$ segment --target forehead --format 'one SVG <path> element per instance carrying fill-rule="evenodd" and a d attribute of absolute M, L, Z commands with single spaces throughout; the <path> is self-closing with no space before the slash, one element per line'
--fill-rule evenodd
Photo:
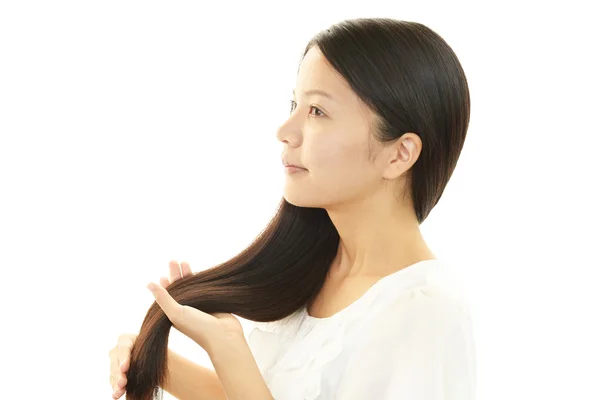
<path fill-rule="evenodd" d="M 296 93 L 308 90 L 322 90 L 331 94 L 336 102 L 341 103 L 355 103 L 359 99 L 342 76 L 334 69 L 317 47 L 315 46 L 311 48 L 302 61 L 298 74 L 296 84 L 297 88 Z"/>
<path fill-rule="evenodd" d="M 377 120 L 377 115 L 367 104 L 362 101 L 349 85 L 345 79 L 335 70 L 322 53 L 318 47 L 314 46 L 307 53 L 302 62 L 298 73 L 295 92 L 297 97 L 302 92 L 310 90 L 322 90 L 331 94 L 334 100 L 326 100 L 326 104 L 332 106 L 329 110 L 335 116 L 343 115 L 344 119 L 347 123 L 358 127 L 363 125 L 370 126 Z"/>

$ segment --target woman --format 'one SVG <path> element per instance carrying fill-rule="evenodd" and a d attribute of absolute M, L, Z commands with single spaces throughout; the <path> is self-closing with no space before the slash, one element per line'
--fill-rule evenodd
<path fill-rule="evenodd" d="M 115 399 L 127 389 L 127 399 L 148 399 L 161 387 L 182 399 L 189 394 L 196 398 L 353 399 L 469 400 L 475 397 L 475 351 L 469 312 L 444 267 L 427 245 L 418 228 L 438 202 L 454 169 L 465 140 L 471 104 L 466 78 L 456 55 L 441 37 L 420 23 L 376 18 L 345 20 L 316 35 L 306 47 L 299 67 L 290 116 L 276 133 L 284 148 L 283 160 L 287 172 L 282 205 L 268 226 L 246 250 L 221 265 L 196 273 L 188 272 L 153 290 L 157 302 L 149 309 L 138 336 L 123 341 L 122 351 L 127 361 L 120 372 L 116 366 L 110 371 L 113 380 L 126 371 L 116 388 Z M 171 325 L 191 337 L 209 353 L 217 373 L 195 366 L 167 350 L 167 339 Z M 230 312 L 256 323 L 247 340 L 222 340 L 241 331 L 238 320 Z"/>

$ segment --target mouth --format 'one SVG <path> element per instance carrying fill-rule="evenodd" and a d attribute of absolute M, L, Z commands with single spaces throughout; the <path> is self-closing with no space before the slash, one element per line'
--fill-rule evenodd
<path fill-rule="evenodd" d="M 284 167 L 292 167 L 294 168 L 306 170 L 306 168 L 293 164 L 286 162 L 286 160 L 284 159 L 282 159 L 282 164 L 283 162 Z"/>
<path fill-rule="evenodd" d="M 289 173 L 293 173 L 297 172 L 308 171 L 307 169 L 300 167 L 292 165 L 288 165 L 290 166 L 285 166 L 285 171 Z"/>

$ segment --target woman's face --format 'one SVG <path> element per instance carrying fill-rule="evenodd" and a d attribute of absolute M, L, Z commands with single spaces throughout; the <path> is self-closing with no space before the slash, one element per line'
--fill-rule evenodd
<path fill-rule="evenodd" d="M 357 201 L 375 190 L 382 182 L 382 163 L 377 161 L 373 163 L 368 161 L 370 132 L 375 120 L 375 115 L 359 98 L 327 61 L 316 45 L 309 50 L 301 64 L 297 78 L 293 98 L 290 117 L 281 125 L 277 132 L 277 138 L 284 143 L 283 158 L 289 163 L 301 166 L 308 170 L 291 174 L 286 172 L 284 199 L 297 206 L 326 208 L 340 204 Z M 380 146 L 372 141 L 372 147 L 375 152 Z"/>

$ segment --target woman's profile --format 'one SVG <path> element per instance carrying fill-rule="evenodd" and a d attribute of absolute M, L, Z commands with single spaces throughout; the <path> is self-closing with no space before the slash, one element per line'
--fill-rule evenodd
<path fill-rule="evenodd" d="M 468 400 L 476 397 L 475 349 L 469 312 L 443 261 L 439 261 L 421 234 L 420 227 L 440 199 L 460 157 L 469 124 L 470 100 L 467 79 L 454 51 L 437 33 L 420 23 L 384 18 L 360 18 L 340 22 L 314 35 L 303 51 L 290 104 L 290 115 L 277 130 L 276 137 L 283 145 L 282 158 L 286 176 L 281 204 L 268 225 L 247 248 L 225 263 L 173 280 L 166 289 L 177 303 L 208 313 L 231 313 L 254 322 L 247 344 L 271 396 L 277 400 L 354 399 Z M 185 392 L 173 386 L 179 381 L 168 346 L 168 334 L 173 324 L 156 302 L 149 309 L 131 351 L 131 360 L 127 375 L 127 400 L 155 399 L 165 387 L 174 394 Z M 195 398 L 213 398 L 198 391 Z M 226 394 L 229 383 L 222 382 Z"/>

